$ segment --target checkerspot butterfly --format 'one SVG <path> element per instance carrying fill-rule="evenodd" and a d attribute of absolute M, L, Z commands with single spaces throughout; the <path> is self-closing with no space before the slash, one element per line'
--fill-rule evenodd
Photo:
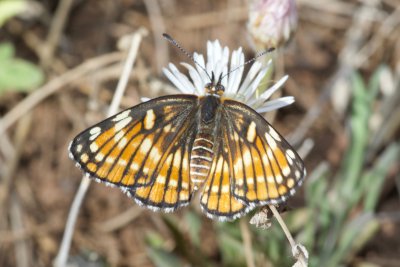
<path fill-rule="evenodd" d="M 139 203 L 153 210 L 173 211 L 188 204 L 196 191 L 200 191 L 200 205 L 207 216 L 221 220 L 229 220 L 236 219 L 255 207 L 270 204 L 278 204 L 284 202 L 302 182 L 306 172 L 301 158 L 282 136 L 258 113 L 247 105 L 224 96 L 224 88 L 220 78 L 216 83 L 214 79 L 204 87 L 206 94 L 202 96 L 184 94 L 165 96 L 153 99 L 123 111 L 87 129 L 74 138 L 69 149 L 71 157 L 84 172 L 97 181 L 118 187 Z"/>

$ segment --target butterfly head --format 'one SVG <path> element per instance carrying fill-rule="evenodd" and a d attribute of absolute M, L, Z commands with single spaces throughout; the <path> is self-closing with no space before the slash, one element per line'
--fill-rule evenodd
<path fill-rule="evenodd" d="M 212 75 L 211 82 L 205 85 L 205 89 L 207 94 L 210 95 L 222 96 L 225 90 L 225 88 L 222 84 L 221 82 L 222 80 L 222 73 L 220 76 L 217 82 L 215 82 L 214 73 L 212 73 Z"/>

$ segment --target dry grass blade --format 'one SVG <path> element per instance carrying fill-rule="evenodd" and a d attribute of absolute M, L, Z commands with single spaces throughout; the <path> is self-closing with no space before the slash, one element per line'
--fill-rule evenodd
<path fill-rule="evenodd" d="M 116 52 L 104 55 L 88 60 L 76 67 L 55 78 L 33 92 L 7 113 L 0 121 L 0 135 L 3 133 L 13 124 L 25 114 L 36 106 L 42 101 L 67 85 L 75 83 L 87 75 L 103 66 L 119 61 L 126 55 L 120 52 Z"/>
<path fill-rule="evenodd" d="M 64 234 L 59 251 L 54 262 L 54 266 L 58 267 L 62 267 L 66 266 L 67 261 L 73 232 L 78 214 L 85 195 L 90 184 L 90 181 L 88 177 L 84 176 L 82 179 L 80 186 L 76 194 L 71 207 L 70 212 L 68 216 Z M 124 68 L 111 104 L 108 112 L 108 116 L 114 115 L 117 111 L 127 84 L 129 77 L 131 71 L 136 58 L 139 47 L 143 37 L 147 34 L 147 30 L 142 28 L 133 34 L 131 46 L 129 52 L 128 57 L 125 63 Z"/>

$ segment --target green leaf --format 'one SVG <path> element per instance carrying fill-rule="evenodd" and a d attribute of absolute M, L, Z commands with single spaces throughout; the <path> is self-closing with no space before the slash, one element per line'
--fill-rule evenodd
<path fill-rule="evenodd" d="M 12 44 L 8 43 L 2 43 L 4 44 L 0 44 L 0 62 L 7 60 L 13 57 L 15 50 Z"/>
<path fill-rule="evenodd" d="M 197 214 L 191 211 L 188 211 L 185 215 L 186 225 L 188 225 L 188 229 L 191 241 L 198 247 L 200 246 L 201 242 L 200 234 L 202 223 L 201 225 L 201 220 Z"/>
<path fill-rule="evenodd" d="M 148 255 L 151 260 L 154 264 L 155 266 L 160 267 L 178 267 L 183 266 L 181 261 L 180 261 L 178 257 L 173 254 L 168 252 L 163 249 L 157 248 L 148 248 Z"/>
<path fill-rule="evenodd" d="M 400 144 L 393 143 L 389 144 L 382 154 L 376 161 L 372 169 L 363 176 L 363 180 L 365 183 L 361 189 L 365 195 L 364 202 L 364 207 L 365 211 L 369 212 L 373 212 L 378 202 L 385 179 L 392 165 L 400 161 Z"/>
<path fill-rule="evenodd" d="M 44 82 L 44 74 L 41 69 L 32 63 L 25 60 L 12 57 L 14 52 L 14 48 L 9 44 L 1 44 L 0 47 L 0 95 L 5 91 L 11 90 L 22 91 L 29 91 L 37 87 Z"/>
<path fill-rule="evenodd" d="M 0 1 L 0 27 L 9 19 L 18 14 L 26 10 L 27 6 L 27 2 L 24 0 L 2 0 L 4 1 Z"/>
<path fill-rule="evenodd" d="M 223 266 L 230 266 L 234 267 L 239 266 L 245 266 L 245 258 L 244 253 L 243 246 L 242 242 L 234 238 L 228 234 L 226 233 L 219 233 L 217 239 L 218 237 L 218 241 L 221 254 L 223 263 Z"/>
<path fill-rule="evenodd" d="M 165 267 L 182 266 L 182 264 L 177 256 L 163 248 L 165 241 L 161 235 L 156 232 L 151 231 L 147 233 L 145 238 L 147 245 L 148 256 L 154 264 L 155 266 L 160 267 Z"/>

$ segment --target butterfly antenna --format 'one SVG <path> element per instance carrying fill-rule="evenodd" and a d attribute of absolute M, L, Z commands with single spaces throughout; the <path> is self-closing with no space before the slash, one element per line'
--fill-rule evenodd
<path fill-rule="evenodd" d="M 210 81 L 212 81 L 212 79 L 208 73 L 207 73 L 206 69 L 202 66 L 194 59 L 193 55 L 187 52 L 184 48 L 180 46 L 178 42 L 169 35 L 166 33 L 164 33 L 162 34 L 165 39 L 175 46 L 183 53 L 189 58 L 198 66 L 205 72 L 208 77 L 209 77 Z"/>
<path fill-rule="evenodd" d="M 229 74 L 246 65 L 253 62 L 258 58 L 275 50 L 275 48 L 270 48 L 268 49 L 263 51 L 254 56 L 253 58 L 249 60 L 230 71 L 221 78 L 220 78 L 221 80 L 225 77 L 229 75 Z"/>

